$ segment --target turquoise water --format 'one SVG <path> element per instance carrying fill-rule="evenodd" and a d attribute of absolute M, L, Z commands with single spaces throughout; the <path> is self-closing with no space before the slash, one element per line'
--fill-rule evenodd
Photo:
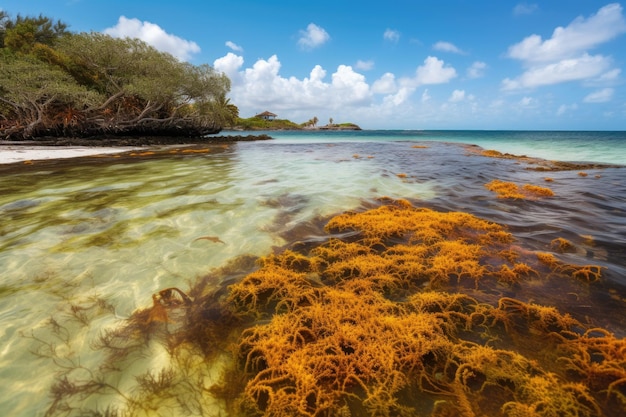
<path fill-rule="evenodd" d="M 207 153 L 89 158 L 0 166 L 0 271 L 0 384 L 0 411 L 13 416 L 66 415 L 51 406 L 50 390 L 61 374 L 75 380 L 98 377 L 121 392 L 134 392 L 137 376 L 169 366 L 171 359 L 159 343 L 143 344 L 133 365 L 112 371 L 101 366 L 105 359 L 96 342 L 103 330 L 118 328 L 135 310 L 152 306 L 152 294 L 170 286 L 188 290 L 193 283 L 241 256 L 260 256 L 299 240 L 322 239 L 324 219 L 345 210 L 355 210 L 381 196 L 410 199 L 414 204 L 445 211 L 464 211 L 506 225 L 527 250 L 549 251 L 551 241 L 559 236 L 573 241 L 581 249 L 566 256 L 569 263 L 596 264 L 606 268 L 603 283 L 590 291 L 588 303 L 567 306 L 576 317 L 592 317 L 596 324 L 610 329 L 621 337 L 626 336 L 626 254 L 626 169 L 621 166 L 548 172 L 536 171 L 515 160 L 483 157 L 462 144 L 552 160 L 618 164 L 626 164 L 626 136 L 624 132 L 363 131 L 359 132 L 269 132 L 275 140 L 207 146 Z M 557 194 L 553 198 L 537 201 L 499 200 L 483 186 L 493 179 L 548 186 Z M 79 415 L 80 408 L 102 410 L 111 405 L 125 407 L 119 396 L 110 392 L 87 395 L 69 415 Z M 559 294 L 516 294 L 545 304 L 564 303 Z M 198 377 L 214 381 L 218 372 L 209 369 Z M 215 288 L 225 283 L 216 275 Z"/>
<path fill-rule="evenodd" d="M 283 142 L 300 143 L 304 141 L 319 142 L 328 141 L 332 142 L 341 141 L 396 141 L 400 140 L 415 141 L 433 141 L 457 143 L 474 144 L 487 149 L 493 149 L 518 155 L 524 155 L 562 161 L 596 162 L 622 164 L 626 163 L 626 132 L 622 131 L 614 132 L 608 131 L 596 132 L 548 131 L 429 131 L 413 130 L 383 131 L 373 130 L 369 131 L 343 131 L 309 132 L 305 131 L 291 132 L 264 132 Z"/>

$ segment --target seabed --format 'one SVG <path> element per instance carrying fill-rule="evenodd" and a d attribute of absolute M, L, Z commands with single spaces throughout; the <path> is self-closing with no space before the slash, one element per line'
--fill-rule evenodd
<path fill-rule="evenodd" d="M 563 294 L 576 293 L 577 300 L 584 303 L 585 289 L 601 281 L 603 269 L 597 265 L 570 265 L 558 256 L 576 245 L 560 237 L 552 243 L 555 254 L 525 250 L 503 226 L 462 212 L 441 212 L 414 206 L 410 201 L 381 198 L 376 205 L 333 217 L 326 225 L 327 240 L 296 243 L 260 259 L 242 257 L 194 283 L 188 291 L 168 287 L 153 295 L 152 307 L 135 312 L 117 328 L 102 333 L 93 347 L 106 352 L 106 361 L 94 369 L 57 359 L 61 367 L 47 415 L 151 416 L 156 415 L 288 416 L 616 416 L 626 411 L 626 340 L 566 312 L 567 305 L 546 306 L 516 298 L 513 293 L 530 294 L 551 291 Z M 91 305 L 73 314 L 91 321 L 109 307 L 96 299 Z M 524 198 L 542 198 L 549 195 L 545 188 L 512 188 Z M 59 340 L 69 340 L 70 327 L 51 321 L 49 330 Z M 121 372 L 131 366 L 144 371 L 137 378 L 120 381 Z M 58 353 L 52 343 L 42 341 L 40 354 L 55 357 Z M 500 195 L 504 184 L 491 184 Z"/>

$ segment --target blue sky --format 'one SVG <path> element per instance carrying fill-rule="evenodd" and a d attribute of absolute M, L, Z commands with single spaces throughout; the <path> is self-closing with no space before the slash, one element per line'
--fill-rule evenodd
<path fill-rule="evenodd" d="M 206 63 L 227 74 L 232 81 L 230 100 L 239 107 L 242 118 L 267 110 L 297 123 L 316 117 L 325 125 L 331 117 L 336 122 L 354 122 L 366 129 L 515 129 L 626 130 L 626 13 L 622 4 L 596 0 L 528 1 L 459 0 L 415 1 L 319 0 L 311 3 L 291 0 L 204 0 L 200 1 L 120 0 L 0 0 L 0 8 L 13 16 L 43 14 L 66 22 L 72 31 L 100 31 L 116 36 L 138 37 L 193 64 Z"/>

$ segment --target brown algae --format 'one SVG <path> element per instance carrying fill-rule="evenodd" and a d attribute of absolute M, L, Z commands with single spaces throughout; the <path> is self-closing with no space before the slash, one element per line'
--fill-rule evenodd
<path fill-rule="evenodd" d="M 499 198 L 506 199 L 535 199 L 554 196 L 554 192 L 548 188 L 530 184 L 526 184 L 521 187 L 512 182 L 507 182 L 495 179 L 484 186 L 489 190 L 495 192 Z"/>
<path fill-rule="evenodd" d="M 583 286 L 601 278 L 600 266 L 567 264 L 551 253 L 532 253 L 515 246 L 513 236 L 502 226 L 462 212 L 444 213 L 416 207 L 407 201 L 384 198 L 378 208 L 336 215 L 326 224 L 329 240 L 301 252 L 286 249 L 259 259 L 255 269 L 218 290 L 205 290 L 211 279 L 200 280 L 187 295 L 175 287 L 156 293 L 152 307 L 134 314 L 127 327 L 108 337 L 108 343 L 130 337 L 145 341 L 156 336 L 156 329 L 165 333 L 168 349 L 177 367 L 144 375 L 136 381 L 141 388 L 132 396 L 117 395 L 119 402 L 126 402 L 128 410 L 145 407 L 145 411 L 195 410 L 209 398 L 220 406 L 220 415 L 244 416 L 522 416 L 612 416 L 626 411 L 626 339 L 617 338 L 607 330 L 586 324 L 559 309 L 503 295 L 510 286 L 523 286 L 530 281 L 569 280 Z M 66 386 L 65 397 L 57 396 L 55 412 L 68 397 L 94 395 L 98 381 L 80 384 L 67 379 L 56 386 L 57 393 Z M 227 357 L 220 381 L 206 387 L 201 369 L 214 369 L 216 357 Z M 184 378 L 185 372 L 199 382 L 198 387 Z M 107 385 L 108 396 L 116 393 Z"/>

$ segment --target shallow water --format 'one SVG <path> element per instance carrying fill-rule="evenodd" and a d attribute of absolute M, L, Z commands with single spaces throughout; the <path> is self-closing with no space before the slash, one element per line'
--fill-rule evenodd
<path fill-rule="evenodd" d="M 514 159 L 487 158 L 459 143 L 479 144 L 487 149 L 559 160 L 611 163 L 626 162 L 626 139 L 618 134 L 547 134 L 476 132 L 332 132 L 318 134 L 276 133 L 273 141 L 210 146 L 207 153 L 88 158 L 1 167 L 0 210 L 3 219 L 0 229 L 0 379 L 0 410 L 15 416 L 44 415 L 49 405 L 48 391 L 60 367 L 94 367 L 103 360 L 92 344 L 102 329 L 115 326 L 137 309 L 151 306 L 153 294 L 167 287 L 189 288 L 195 280 L 241 255 L 263 256 L 276 248 L 301 240 L 320 238 L 324 219 L 342 211 L 356 209 L 380 196 L 409 199 L 415 205 L 446 211 L 463 211 L 506 225 L 524 249 L 550 252 L 550 241 L 559 237 L 572 241 L 580 250 L 564 256 L 569 263 L 604 266 L 603 280 L 592 287 L 586 305 L 575 305 L 561 294 L 520 293 L 515 296 L 570 310 L 577 317 L 607 328 L 621 337 L 626 336 L 626 254 L 626 168 L 618 167 L 578 170 L 540 172 Z M 494 179 L 550 187 L 556 196 L 534 200 L 501 200 L 483 186 Z M 162 362 L 163 351 L 156 346 L 146 361 L 153 364 Z M 132 381 L 135 369 L 128 369 L 123 378 Z"/>

